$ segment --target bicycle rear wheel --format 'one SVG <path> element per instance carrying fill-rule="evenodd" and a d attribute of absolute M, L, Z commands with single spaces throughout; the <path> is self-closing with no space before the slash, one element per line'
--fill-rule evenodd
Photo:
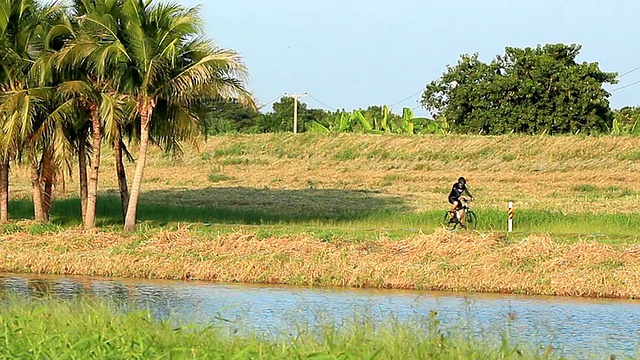
<path fill-rule="evenodd" d="M 459 221 L 453 217 L 451 215 L 449 211 L 446 211 L 444 215 L 443 224 L 445 228 L 452 231 L 456 229 L 456 228 L 459 224 Z"/>

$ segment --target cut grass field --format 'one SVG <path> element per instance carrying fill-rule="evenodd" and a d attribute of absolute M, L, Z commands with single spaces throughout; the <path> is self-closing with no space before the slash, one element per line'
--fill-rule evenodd
<path fill-rule="evenodd" d="M 480 218 L 480 229 L 486 231 L 505 231 L 507 203 L 513 200 L 516 208 L 515 231 L 525 233 L 549 233 L 569 240 L 592 236 L 604 241 L 636 241 L 640 232 L 640 218 L 636 207 L 640 204 L 640 137 L 457 136 L 453 137 L 437 136 L 341 135 L 332 137 L 310 134 L 267 134 L 257 135 L 211 137 L 197 148 L 187 147 L 183 157 L 169 157 L 155 151 L 148 163 L 140 208 L 140 220 L 154 226 L 188 223 L 195 226 L 212 224 L 282 226 L 285 233 L 311 227 L 321 231 L 325 228 L 347 233 L 354 228 L 364 233 L 370 228 L 374 237 L 379 233 L 387 231 L 400 237 L 416 231 L 431 232 L 439 226 L 451 184 L 460 176 L 466 176 L 477 201 L 473 205 Z M 99 207 L 102 225 L 115 225 L 121 221 L 112 155 L 106 150 L 102 166 Z M 66 179 L 64 188 L 59 183 L 53 210 L 53 222 L 65 226 L 80 224 L 77 188 L 73 179 Z M 31 218 L 27 169 L 16 167 L 12 175 L 13 218 Z M 130 175 L 134 164 L 129 164 Z"/>
<path fill-rule="evenodd" d="M 56 197 L 52 210 L 52 224 L 39 225 L 28 221 L 15 221 L 2 227 L 5 240 L 0 246 L 4 254 L 3 270 L 108 275 L 85 267 L 82 257 L 85 241 L 103 253 L 93 266 L 115 269 L 118 261 L 125 261 L 118 275 L 171 278 L 190 276 L 206 280 L 445 289 L 589 296 L 639 297 L 639 268 L 640 216 L 636 208 L 640 202 L 640 137 L 458 136 L 434 136 L 267 134 L 212 137 L 197 148 L 186 147 L 184 156 L 176 158 L 154 152 L 149 160 L 140 204 L 138 232 L 130 236 L 119 235 L 121 218 L 113 160 L 108 150 L 103 157 L 98 208 L 100 230 L 95 234 L 78 231 L 80 207 L 75 182 L 68 179 L 56 187 Z M 451 244 L 441 225 L 450 186 L 460 176 L 465 176 L 477 201 L 472 204 L 479 218 L 478 233 L 456 233 L 454 246 L 474 246 L 488 257 L 475 254 L 467 261 L 446 256 L 418 258 L 404 271 L 396 266 L 406 260 L 392 250 L 392 244 Z M 325 274 L 323 255 L 337 251 L 330 244 L 348 244 L 337 253 L 366 245 L 385 250 L 364 270 L 356 256 L 341 264 L 336 273 Z M 12 218 L 32 218 L 26 169 L 14 167 L 12 175 Z M 243 246 L 253 246 L 249 239 L 258 239 L 276 247 L 292 242 L 304 247 L 326 246 L 308 254 L 302 249 L 279 250 L 264 258 L 244 254 Z M 162 260 L 144 243 L 178 235 L 190 240 L 171 244 L 165 258 L 172 259 L 166 269 L 143 267 Z M 473 270 L 491 261 L 498 264 L 505 278 L 478 280 L 483 275 Z M 235 241 L 238 250 L 225 253 L 224 260 L 205 249 L 212 249 L 229 237 L 250 242 Z M 524 264 L 512 259 L 513 253 L 531 243 L 546 245 L 531 252 Z M 507 201 L 515 201 L 514 234 L 506 232 Z M 20 251 L 37 255 L 42 248 L 47 250 L 37 264 L 20 255 Z M 570 262 L 565 256 L 576 251 L 591 253 L 582 255 L 586 262 Z M 136 262 L 113 257 L 124 252 L 113 248 L 124 247 Z M 275 276 L 268 271 L 274 266 L 291 272 Z M 201 248 L 185 250 L 189 243 L 203 244 Z M 225 267 L 237 266 L 238 274 Z M 434 280 L 440 272 L 443 277 L 440 282 Z M 209 262 L 197 262 L 198 256 Z M 387 272 L 375 273 L 377 267 Z M 190 250 L 194 257 L 183 255 Z"/>

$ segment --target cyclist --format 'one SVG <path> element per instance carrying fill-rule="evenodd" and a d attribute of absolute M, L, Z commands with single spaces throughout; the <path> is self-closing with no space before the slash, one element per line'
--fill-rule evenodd
<path fill-rule="evenodd" d="M 460 177 L 457 182 L 453 184 L 452 189 L 448 197 L 449 202 L 452 206 L 450 212 L 452 218 L 456 217 L 456 211 L 462 209 L 462 201 L 465 199 L 461 200 L 462 195 L 466 193 L 472 201 L 474 198 L 466 186 L 466 180 L 464 177 Z M 464 228 L 465 213 L 460 211 L 460 225 Z"/>

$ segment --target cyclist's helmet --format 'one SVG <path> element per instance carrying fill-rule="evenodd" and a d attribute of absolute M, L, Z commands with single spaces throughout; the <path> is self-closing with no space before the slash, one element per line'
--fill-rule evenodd
<path fill-rule="evenodd" d="M 458 180 L 458 183 L 461 185 L 466 185 L 466 179 L 464 177 L 460 177 Z"/>

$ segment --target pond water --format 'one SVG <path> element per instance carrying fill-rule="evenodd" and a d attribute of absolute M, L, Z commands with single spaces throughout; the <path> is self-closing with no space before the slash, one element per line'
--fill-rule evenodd
<path fill-rule="evenodd" d="M 49 295 L 69 300 L 87 294 L 98 298 L 113 300 L 147 308 L 158 318 L 171 317 L 183 322 L 205 324 L 216 323 L 225 325 L 234 331 L 246 330 L 270 334 L 293 333 L 302 324 L 312 325 L 328 321 L 338 325 L 360 317 L 381 320 L 395 318 L 401 321 L 427 319 L 434 310 L 444 328 L 459 329 L 498 340 L 501 334 L 507 333 L 511 339 L 523 343 L 545 347 L 552 345 L 560 354 L 573 358 L 609 358 L 612 354 L 619 358 L 634 358 L 640 356 L 640 300 L 593 299 L 464 293 L 278 286 L 265 286 L 173 281 L 56 276 L 36 276 L 16 274 L 0 274 L 0 289 L 19 293 L 31 298 Z"/>

